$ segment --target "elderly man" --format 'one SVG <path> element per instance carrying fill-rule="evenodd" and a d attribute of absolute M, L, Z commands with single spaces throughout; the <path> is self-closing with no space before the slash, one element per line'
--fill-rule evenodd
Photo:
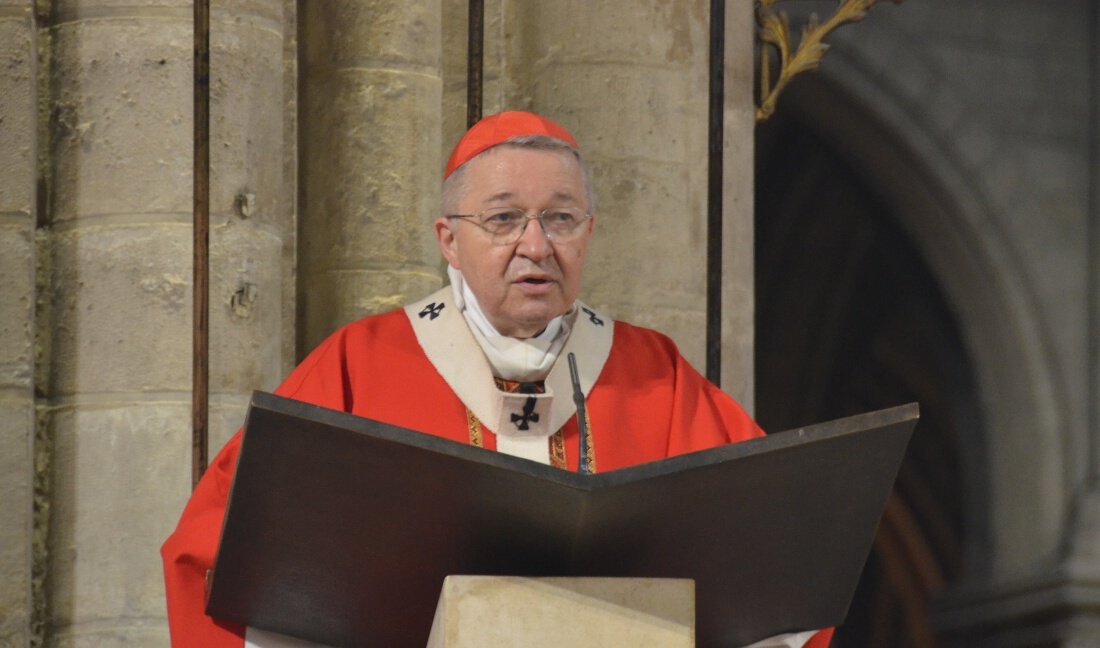
<path fill-rule="evenodd" d="M 571 470 L 578 468 L 578 428 L 566 355 L 572 351 L 578 359 L 580 382 L 587 399 L 588 442 L 584 450 L 588 469 L 605 471 L 753 437 L 763 433 L 732 399 L 705 380 L 681 357 L 671 340 L 655 332 L 615 321 L 578 301 L 585 254 L 596 224 L 590 174 L 571 134 L 545 117 L 523 112 L 506 112 L 483 119 L 460 140 L 447 164 L 443 189 L 443 214 L 434 224 L 440 250 L 448 262 L 451 285 L 400 310 L 363 319 L 342 328 L 315 349 L 275 392 L 282 395 Z M 163 547 L 171 633 L 174 646 L 243 646 L 245 630 L 203 615 L 204 577 L 213 560 L 240 438 L 238 433 L 216 457 L 187 505 L 178 527 Z M 825 647 L 830 633 L 819 633 L 808 646 Z"/>

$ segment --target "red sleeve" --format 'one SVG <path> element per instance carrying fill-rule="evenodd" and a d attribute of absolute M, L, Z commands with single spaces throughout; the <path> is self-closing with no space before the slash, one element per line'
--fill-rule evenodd
<path fill-rule="evenodd" d="M 200 480 L 182 514 L 176 529 L 161 548 L 165 577 L 165 584 L 171 642 L 174 648 L 240 648 L 244 642 L 244 626 L 215 620 L 205 614 L 205 577 L 214 562 L 229 490 L 241 441 L 239 431 L 219 453 Z M 309 355 L 287 378 L 277 390 L 277 394 L 335 409 L 346 410 L 350 407 L 350 393 L 347 388 L 345 360 L 351 347 L 355 347 L 354 335 L 346 328 L 333 335 Z"/>
<path fill-rule="evenodd" d="M 220 533 L 225 504 L 240 441 L 239 432 L 227 444 L 209 467 L 192 494 L 176 529 L 161 548 L 165 574 L 165 582 L 171 643 L 174 648 L 240 648 L 244 643 L 244 627 L 215 620 L 204 614 L 206 572 L 212 567 Z"/>
<path fill-rule="evenodd" d="M 672 456 L 763 436 L 764 432 L 745 410 L 730 396 L 708 381 L 672 347 L 675 358 L 675 383 L 673 403 L 672 430 L 680 432 L 670 435 L 667 455 Z"/>
<path fill-rule="evenodd" d="M 830 644 L 834 631 L 833 627 L 818 632 L 805 644 L 803 648 L 828 648 Z"/>
<path fill-rule="evenodd" d="M 616 321 L 612 349 L 588 398 L 588 413 L 598 469 L 602 472 L 711 448 L 763 435 L 762 431 L 735 400 L 708 382 L 681 356 L 672 340 L 658 332 Z M 621 428 L 623 419 L 631 421 L 630 437 L 612 432 Z"/>

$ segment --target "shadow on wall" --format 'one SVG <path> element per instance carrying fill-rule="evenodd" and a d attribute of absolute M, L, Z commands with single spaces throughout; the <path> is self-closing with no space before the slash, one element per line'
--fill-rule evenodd
<path fill-rule="evenodd" d="M 968 481 L 967 448 L 981 443 L 982 427 L 974 374 L 953 313 L 926 262 L 897 223 L 888 199 L 844 161 L 844 156 L 782 105 L 774 117 L 758 127 L 756 173 L 756 361 L 757 417 L 766 430 L 784 429 L 918 400 L 922 415 L 847 620 L 832 644 L 837 648 L 902 647 L 926 648 L 940 645 L 929 617 L 929 602 L 965 571 L 967 535 L 976 532 L 966 514 L 967 490 L 984 487 Z"/>

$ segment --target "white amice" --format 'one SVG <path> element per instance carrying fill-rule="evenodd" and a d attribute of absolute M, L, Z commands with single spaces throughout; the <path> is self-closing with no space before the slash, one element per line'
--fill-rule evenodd
<path fill-rule="evenodd" d="M 328 646 L 280 634 L 251 627 L 247 627 L 245 637 L 244 648 L 330 648 Z"/>
<path fill-rule="evenodd" d="M 549 373 L 569 336 L 572 318 L 577 310 L 573 305 L 564 315 L 555 317 L 548 322 L 544 330 L 534 337 L 523 339 L 513 338 L 500 334 L 484 314 L 476 297 L 464 280 L 460 271 L 448 265 L 447 271 L 451 282 L 455 305 L 469 324 L 470 329 L 490 364 L 495 376 L 507 380 L 526 382 L 541 381 Z"/>

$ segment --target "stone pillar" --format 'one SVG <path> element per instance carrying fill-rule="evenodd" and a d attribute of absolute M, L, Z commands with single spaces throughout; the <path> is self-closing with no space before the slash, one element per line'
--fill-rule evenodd
<path fill-rule="evenodd" d="M 49 644 L 58 646 L 167 645 L 159 546 L 173 527 L 189 493 L 191 372 L 192 6 L 190 1 L 65 0 L 55 3 L 51 36 L 50 210 L 45 246 L 50 275 L 41 295 L 48 316 L 39 319 L 39 333 L 48 363 L 48 377 L 40 387 L 47 399 L 41 415 L 53 442 L 49 548 Z M 275 383 L 283 369 L 282 263 L 291 227 L 291 207 L 284 203 L 283 0 L 249 0 L 212 11 L 211 362 L 213 448 L 241 419 L 240 402 L 251 388 Z"/>
<path fill-rule="evenodd" d="M 723 265 L 721 375 L 721 387 L 751 411 L 754 406 L 755 275 L 754 190 L 754 143 L 755 139 L 754 68 L 755 22 L 753 2 L 726 3 L 725 56 L 724 182 L 723 197 Z"/>
<path fill-rule="evenodd" d="M 214 3 L 211 28 L 211 256 L 210 315 L 211 455 L 242 425 L 248 399 L 254 389 L 273 390 L 293 365 L 295 224 L 296 188 L 294 109 L 296 98 L 295 3 L 282 0 L 236 0 L 228 3 Z"/>
<path fill-rule="evenodd" d="M 486 3 L 485 112 L 528 108 L 562 121 L 577 137 L 593 169 L 597 196 L 597 226 L 586 269 L 585 300 L 621 318 L 668 333 L 698 370 L 704 370 L 705 335 L 708 24 L 709 3 L 701 0 L 635 2 L 627 9 L 617 4 L 573 0 L 550 3 Z M 727 5 L 727 94 L 726 215 L 723 368 L 723 386 L 749 405 L 752 380 L 752 48 L 753 30 L 751 2 Z M 464 111 L 465 16 L 458 2 L 448 0 L 447 55 L 447 114 Z M 448 142 L 459 136 L 454 118 L 443 122 Z"/>
<path fill-rule="evenodd" d="M 32 609 L 32 505 L 34 477 L 33 442 L 35 428 L 32 380 L 34 369 L 33 333 L 35 308 L 35 231 L 37 38 L 33 3 L 28 0 L 0 1 L 0 115 L 0 503 L 0 614 L 0 645 L 21 646 L 30 645 Z"/>
<path fill-rule="evenodd" d="M 704 355 L 705 305 L 707 78 L 707 4 L 699 0 L 671 3 L 650 0 L 632 4 L 628 11 L 618 4 L 569 0 L 564 2 L 505 5 L 506 20 L 515 27 L 504 31 L 507 62 L 503 93 L 508 107 L 532 109 L 567 123 L 593 168 L 597 192 L 596 232 L 586 266 L 585 300 L 621 318 L 664 331 L 672 337 L 695 366 L 701 369 Z"/>
<path fill-rule="evenodd" d="M 440 183 L 442 180 L 443 161 L 466 129 L 467 103 L 467 60 L 468 0 L 442 0 L 442 47 L 441 52 L 442 66 L 441 161 L 439 169 Z M 483 3 L 485 16 L 485 29 L 483 75 L 495 74 L 499 68 L 495 63 L 499 56 L 499 40 L 495 35 L 494 24 L 499 24 L 500 15 L 499 0 L 488 0 Z M 484 89 L 490 82 L 485 78 L 483 82 L 484 114 L 490 114 L 499 111 L 499 102 Z"/>
<path fill-rule="evenodd" d="M 438 214 L 442 162 L 440 148 L 441 81 L 440 59 L 441 1 L 367 0 L 354 3 L 303 3 L 300 40 L 303 53 L 301 142 L 302 222 L 299 250 L 300 353 L 307 352 L 338 326 L 368 314 L 396 308 L 441 286 L 441 266 L 431 224 Z"/>

